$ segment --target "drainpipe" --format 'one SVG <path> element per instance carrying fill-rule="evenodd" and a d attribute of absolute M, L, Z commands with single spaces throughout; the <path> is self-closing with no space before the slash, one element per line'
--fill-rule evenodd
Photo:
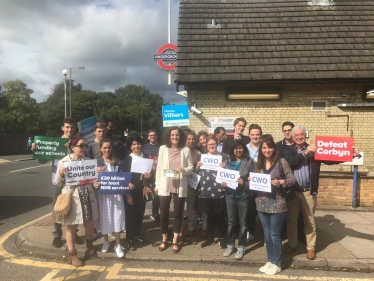
<path fill-rule="evenodd" d="M 357 188 L 358 172 L 358 166 L 356 165 L 354 166 L 353 183 L 352 200 L 352 208 L 357 208 Z"/>

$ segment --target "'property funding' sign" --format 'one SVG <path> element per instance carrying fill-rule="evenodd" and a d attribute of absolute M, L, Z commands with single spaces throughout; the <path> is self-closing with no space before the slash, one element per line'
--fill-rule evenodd
<path fill-rule="evenodd" d="M 35 136 L 34 141 L 36 150 L 34 151 L 33 152 L 33 159 L 61 159 L 66 156 L 67 152 L 67 147 L 66 149 L 65 145 L 68 141 L 68 139 L 64 138 L 44 137 L 40 136 Z"/>

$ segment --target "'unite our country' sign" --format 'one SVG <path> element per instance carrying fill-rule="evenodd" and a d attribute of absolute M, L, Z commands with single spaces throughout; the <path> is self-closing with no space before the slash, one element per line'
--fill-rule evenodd
<path fill-rule="evenodd" d="M 177 105 L 172 105 L 162 106 L 163 127 L 182 126 L 188 126 L 189 124 L 189 112 L 188 105 L 186 104 L 181 104 Z"/>
<path fill-rule="evenodd" d="M 314 156 L 316 160 L 321 160 L 334 161 L 343 162 L 352 161 L 353 155 L 353 147 L 354 139 L 351 137 L 343 137 L 321 136 L 316 136 L 315 145 L 317 149 Z"/>

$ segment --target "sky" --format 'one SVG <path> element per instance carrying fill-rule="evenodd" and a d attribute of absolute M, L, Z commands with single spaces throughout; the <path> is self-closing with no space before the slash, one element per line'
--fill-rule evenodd
<path fill-rule="evenodd" d="M 84 66 L 85 70 L 73 69 L 72 74 L 72 80 L 83 85 L 83 90 L 106 91 L 113 91 L 117 88 L 129 84 L 143 85 L 153 93 L 159 93 L 167 103 L 184 103 L 185 99 L 175 93 L 176 88 L 174 83 L 167 85 L 167 72 L 161 69 L 152 58 L 158 48 L 168 40 L 167 31 L 167 0 L 44 0 L 1 0 L 0 5 L 0 85 L 9 80 L 22 79 L 34 92 L 32 96 L 40 103 L 50 94 L 54 85 L 63 81 L 62 70 Z M 177 44 L 177 39 L 179 0 L 171 0 L 171 42 Z M 176 78 L 173 73 L 172 82 Z"/>

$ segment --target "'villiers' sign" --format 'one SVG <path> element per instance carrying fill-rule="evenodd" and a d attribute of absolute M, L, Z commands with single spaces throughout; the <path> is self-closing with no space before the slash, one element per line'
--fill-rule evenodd
<path fill-rule="evenodd" d="M 40 136 L 35 136 L 34 141 L 35 146 L 36 150 L 33 153 L 33 159 L 61 159 L 66 156 L 67 152 L 67 148 L 65 145 L 69 140 L 65 138 L 44 137 Z"/>
<path fill-rule="evenodd" d="M 316 136 L 315 145 L 317 149 L 315 153 L 315 159 L 318 160 L 336 161 L 343 162 L 352 161 L 353 155 L 353 149 L 354 139 L 351 137 L 343 137 L 321 136 Z"/>

